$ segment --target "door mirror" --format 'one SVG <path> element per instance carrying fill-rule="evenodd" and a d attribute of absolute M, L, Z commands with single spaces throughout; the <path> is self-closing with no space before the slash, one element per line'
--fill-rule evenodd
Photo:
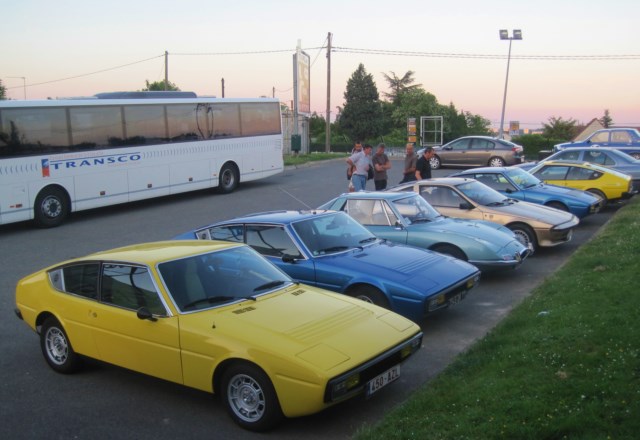
<path fill-rule="evenodd" d="M 291 255 L 287 254 L 283 254 L 282 257 L 282 261 L 285 263 L 296 263 L 297 259 Z"/>
<path fill-rule="evenodd" d="M 474 209 L 474 206 L 468 202 L 466 201 L 460 202 L 459 209 L 465 210 L 469 210 Z"/>
<path fill-rule="evenodd" d="M 137 317 L 142 320 L 149 320 L 153 322 L 157 321 L 157 318 L 153 316 L 153 315 L 147 307 L 140 307 L 137 311 Z"/>

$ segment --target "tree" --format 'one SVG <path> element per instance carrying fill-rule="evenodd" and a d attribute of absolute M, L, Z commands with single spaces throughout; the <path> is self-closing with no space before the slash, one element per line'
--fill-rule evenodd
<path fill-rule="evenodd" d="M 547 138 L 569 140 L 573 138 L 577 121 L 571 118 L 565 120 L 561 117 L 552 116 L 548 119 L 548 123 L 543 123 L 543 136 Z"/>
<path fill-rule="evenodd" d="M 438 116 L 442 114 L 441 110 L 436 98 L 433 94 L 427 92 L 421 88 L 414 88 L 405 91 L 399 94 L 395 102 L 395 108 L 392 113 L 392 120 L 395 127 L 406 127 L 407 119 L 411 117 L 419 118 L 421 116 Z"/>
<path fill-rule="evenodd" d="M 309 131 L 311 137 L 316 137 L 321 134 L 325 133 L 326 129 L 326 123 L 325 119 L 321 116 L 316 113 L 318 112 L 313 112 L 309 119 Z"/>
<path fill-rule="evenodd" d="M 357 139 L 362 140 L 378 136 L 382 131 L 382 110 L 376 85 L 371 74 L 367 74 L 363 64 L 360 64 L 347 83 L 346 89 L 344 93 L 345 103 L 340 115 L 339 124 L 346 134 L 352 137 L 353 140 Z"/>
<path fill-rule="evenodd" d="M 144 91 L 165 91 L 165 80 L 157 81 L 151 83 L 145 79 L 146 87 L 141 90 Z M 166 90 L 173 91 L 180 91 L 179 87 L 170 81 L 168 81 L 168 86 Z"/>
<path fill-rule="evenodd" d="M 413 77 L 414 73 L 416 73 L 410 70 L 405 73 L 403 77 L 399 77 L 391 70 L 391 77 L 385 73 L 383 73 L 384 76 L 389 85 L 390 93 L 383 92 L 383 95 L 391 101 L 395 103 L 398 97 L 404 92 L 414 89 L 420 88 L 422 84 L 412 84 L 415 80 Z"/>
<path fill-rule="evenodd" d="M 609 128 L 613 125 L 613 121 L 611 117 L 608 109 L 604 109 L 604 114 L 602 118 L 600 118 L 600 121 L 604 127 L 605 128 Z"/>
<path fill-rule="evenodd" d="M 6 87 L 2 84 L 2 80 L 0 80 L 0 100 L 6 100 Z"/>

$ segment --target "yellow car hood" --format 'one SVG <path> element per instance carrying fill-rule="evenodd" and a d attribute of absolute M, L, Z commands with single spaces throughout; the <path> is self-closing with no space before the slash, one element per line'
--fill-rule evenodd
<path fill-rule="evenodd" d="M 248 301 L 226 307 L 181 316 L 181 321 L 187 321 L 191 331 L 204 332 L 209 335 L 208 342 L 214 344 L 221 340 L 227 341 L 225 345 L 245 348 L 250 355 L 252 351 L 297 358 L 325 371 L 339 366 L 343 369 L 359 364 L 388 350 L 419 332 L 420 328 L 410 320 L 385 309 L 342 295 L 299 284 L 276 293 L 258 297 L 257 301 Z"/>

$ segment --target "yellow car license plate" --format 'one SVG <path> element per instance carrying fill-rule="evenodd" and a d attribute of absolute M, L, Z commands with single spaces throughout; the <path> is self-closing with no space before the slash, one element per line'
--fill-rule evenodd
<path fill-rule="evenodd" d="M 400 374 L 400 365 L 396 365 L 391 368 L 383 373 L 370 380 L 367 384 L 366 392 L 366 396 L 369 396 L 376 392 L 385 386 L 399 378 Z"/>

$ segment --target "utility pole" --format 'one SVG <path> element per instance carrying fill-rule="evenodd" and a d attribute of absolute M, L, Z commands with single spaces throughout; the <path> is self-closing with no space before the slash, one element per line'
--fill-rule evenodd
<path fill-rule="evenodd" d="M 223 77 L 221 80 L 222 96 L 223 99 L 225 96 L 225 81 Z"/>
<path fill-rule="evenodd" d="M 276 90 L 274 86 L 272 89 L 272 98 L 275 98 L 275 90 Z"/>
<path fill-rule="evenodd" d="M 327 56 L 327 91 L 326 114 L 326 129 L 325 134 L 326 138 L 325 145 L 325 150 L 327 153 L 330 152 L 330 140 L 331 136 L 330 117 L 330 111 L 331 107 L 330 100 L 330 94 L 331 86 L 330 88 L 331 78 L 331 55 L 332 37 L 332 33 L 329 32 L 327 39 L 328 41 L 326 58 Z"/>
<path fill-rule="evenodd" d="M 168 51 L 165 51 L 165 73 L 164 86 L 164 90 L 167 91 L 168 89 Z"/>

